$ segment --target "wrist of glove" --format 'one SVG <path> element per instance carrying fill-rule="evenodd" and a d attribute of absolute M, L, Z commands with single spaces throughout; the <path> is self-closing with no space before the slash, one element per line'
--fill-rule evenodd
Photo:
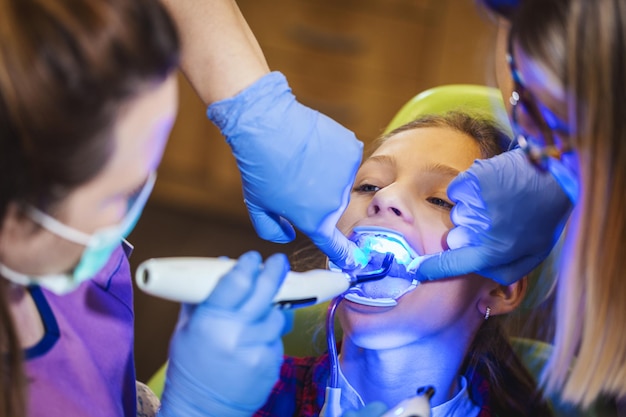
<path fill-rule="evenodd" d="M 209 387 L 195 382 L 193 377 L 183 369 L 177 368 L 175 364 L 169 363 L 168 372 L 161 405 L 157 417 L 205 417 L 210 416 L 241 417 L 250 417 L 260 406 L 249 406 L 236 404 L 218 392 L 214 391 Z"/>

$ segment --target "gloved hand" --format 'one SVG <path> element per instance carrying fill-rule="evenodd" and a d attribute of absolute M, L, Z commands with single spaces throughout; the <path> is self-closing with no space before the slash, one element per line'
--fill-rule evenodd
<path fill-rule="evenodd" d="M 337 265 L 343 268 L 352 267 L 365 261 L 363 253 L 336 228 L 336 224 L 347 205 L 351 188 L 362 157 L 362 143 L 356 139 L 353 133 L 327 117 L 299 103 L 291 92 L 284 75 L 273 71 L 234 97 L 214 103 L 208 107 L 207 115 L 221 130 L 232 150 L 241 173 L 244 197 L 253 225 L 261 238 L 281 243 L 290 242 L 295 236 L 294 226 L 303 232 Z"/>
<path fill-rule="evenodd" d="M 515 149 L 489 159 L 476 161 L 468 170 L 458 175 L 448 187 L 448 197 L 457 204 L 452 209 L 451 218 L 455 226 L 448 234 L 447 241 L 450 250 L 426 257 L 420 261 L 417 271 L 421 278 L 430 280 L 476 272 L 507 286 L 528 273 L 546 258 L 558 239 L 572 207 L 570 201 L 551 174 L 539 172 L 529 164 L 521 149 Z"/>
<path fill-rule="evenodd" d="M 283 348 L 281 337 L 285 328 L 286 321 L 282 311 L 272 307 L 272 301 L 289 268 L 287 258 L 280 254 L 270 257 L 262 266 L 260 255 L 254 251 L 243 255 L 233 269 L 223 277 L 207 300 L 197 305 L 183 305 L 178 325 L 170 345 L 170 355 L 159 417 L 175 417 L 218 416 L 222 417 L 249 416 L 264 404 L 273 386 L 278 379 L 282 362 Z"/>
<path fill-rule="evenodd" d="M 342 417 L 379 417 L 383 415 L 387 411 L 387 407 L 384 403 L 380 402 L 374 402 L 369 404 L 360 410 L 356 411 L 349 411 L 344 413 Z"/>

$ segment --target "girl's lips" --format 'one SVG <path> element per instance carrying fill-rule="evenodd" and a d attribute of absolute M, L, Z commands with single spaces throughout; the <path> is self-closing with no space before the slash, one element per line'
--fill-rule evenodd
<path fill-rule="evenodd" d="M 415 231 L 410 228 L 408 224 L 379 224 L 357 223 L 353 225 L 353 226 L 348 236 L 351 241 L 353 236 L 356 234 L 368 231 L 379 231 L 382 233 L 389 233 L 389 234 L 401 236 L 408 248 L 413 252 L 415 256 L 424 254 L 422 247 L 414 238 Z"/>
<path fill-rule="evenodd" d="M 345 295 L 346 299 L 358 304 L 375 307 L 394 307 L 400 297 L 416 288 L 419 283 L 414 273 L 408 271 L 407 266 L 419 256 L 409 244 L 401 233 L 394 230 L 376 226 L 356 226 L 349 238 L 364 251 L 368 258 L 368 264 L 355 273 L 365 275 L 369 272 L 378 270 L 382 265 L 382 259 L 390 252 L 394 254 L 394 259 L 391 267 L 384 278 L 374 281 L 363 282 L 351 288 Z M 331 263 L 330 269 L 339 269 Z"/>

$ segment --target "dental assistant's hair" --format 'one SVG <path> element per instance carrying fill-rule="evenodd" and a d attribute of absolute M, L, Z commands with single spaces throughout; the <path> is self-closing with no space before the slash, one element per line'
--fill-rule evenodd
<path fill-rule="evenodd" d="M 114 150 L 113 127 L 123 104 L 145 91 L 155 87 L 174 71 L 178 64 L 179 42 L 174 24 L 158 0 L 0 0 L 0 225 L 12 203 L 23 209 L 26 203 L 48 207 L 60 201 L 69 192 L 98 174 Z M 0 364 L 0 416 L 25 416 L 26 392 L 20 346 L 7 304 L 6 282 L 1 282 L 0 290 L 0 334 L 3 360 Z"/>
<path fill-rule="evenodd" d="M 554 351 L 544 372 L 545 387 L 550 392 L 560 392 L 564 400 L 586 406 L 602 394 L 626 399 L 626 333 L 623 328 L 626 317 L 626 256 L 626 105 L 626 2 L 619 0 L 523 0 L 512 16 L 512 36 L 516 46 L 557 77 L 567 95 L 568 118 L 572 134 L 568 139 L 578 153 L 580 172 L 580 196 L 568 227 L 558 281 Z"/>
<path fill-rule="evenodd" d="M 470 345 L 464 365 L 466 378 L 471 382 L 474 378 L 487 379 L 489 386 L 489 403 L 493 414 L 510 417 L 551 416 L 552 412 L 539 389 L 535 380 L 523 364 L 513 349 L 499 317 L 495 316 L 483 322 Z M 502 153 L 509 149 L 511 139 L 496 122 L 482 113 L 459 111 L 452 111 L 441 115 L 426 115 L 399 127 L 380 138 L 378 144 L 399 133 L 415 129 L 433 127 L 453 129 L 474 139 L 479 147 L 481 159 L 487 159 Z"/>

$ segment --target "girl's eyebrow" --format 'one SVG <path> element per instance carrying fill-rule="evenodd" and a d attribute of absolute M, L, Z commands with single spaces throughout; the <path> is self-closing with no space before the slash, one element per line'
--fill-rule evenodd
<path fill-rule="evenodd" d="M 451 166 L 437 162 L 433 162 L 419 168 L 419 172 L 439 175 L 448 178 L 455 178 L 460 172 L 459 170 Z M 367 159 L 363 164 L 371 162 L 383 165 L 387 168 L 392 168 L 396 166 L 396 159 L 389 155 L 376 155 Z"/>
<path fill-rule="evenodd" d="M 395 167 L 396 163 L 396 161 L 394 157 L 387 155 L 376 155 L 367 159 L 364 163 L 372 162 L 376 163 L 390 167 Z"/>
<path fill-rule="evenodd" d="M 434 162 L 436 163 L 431 163 L 422 167 L 420 167 L 419 171 L 428 173 L 432 173 L 440 175 L 445 177 L 452 178 L 456 178 L 461 171 L 451 166 L 440 163 Z"/>

